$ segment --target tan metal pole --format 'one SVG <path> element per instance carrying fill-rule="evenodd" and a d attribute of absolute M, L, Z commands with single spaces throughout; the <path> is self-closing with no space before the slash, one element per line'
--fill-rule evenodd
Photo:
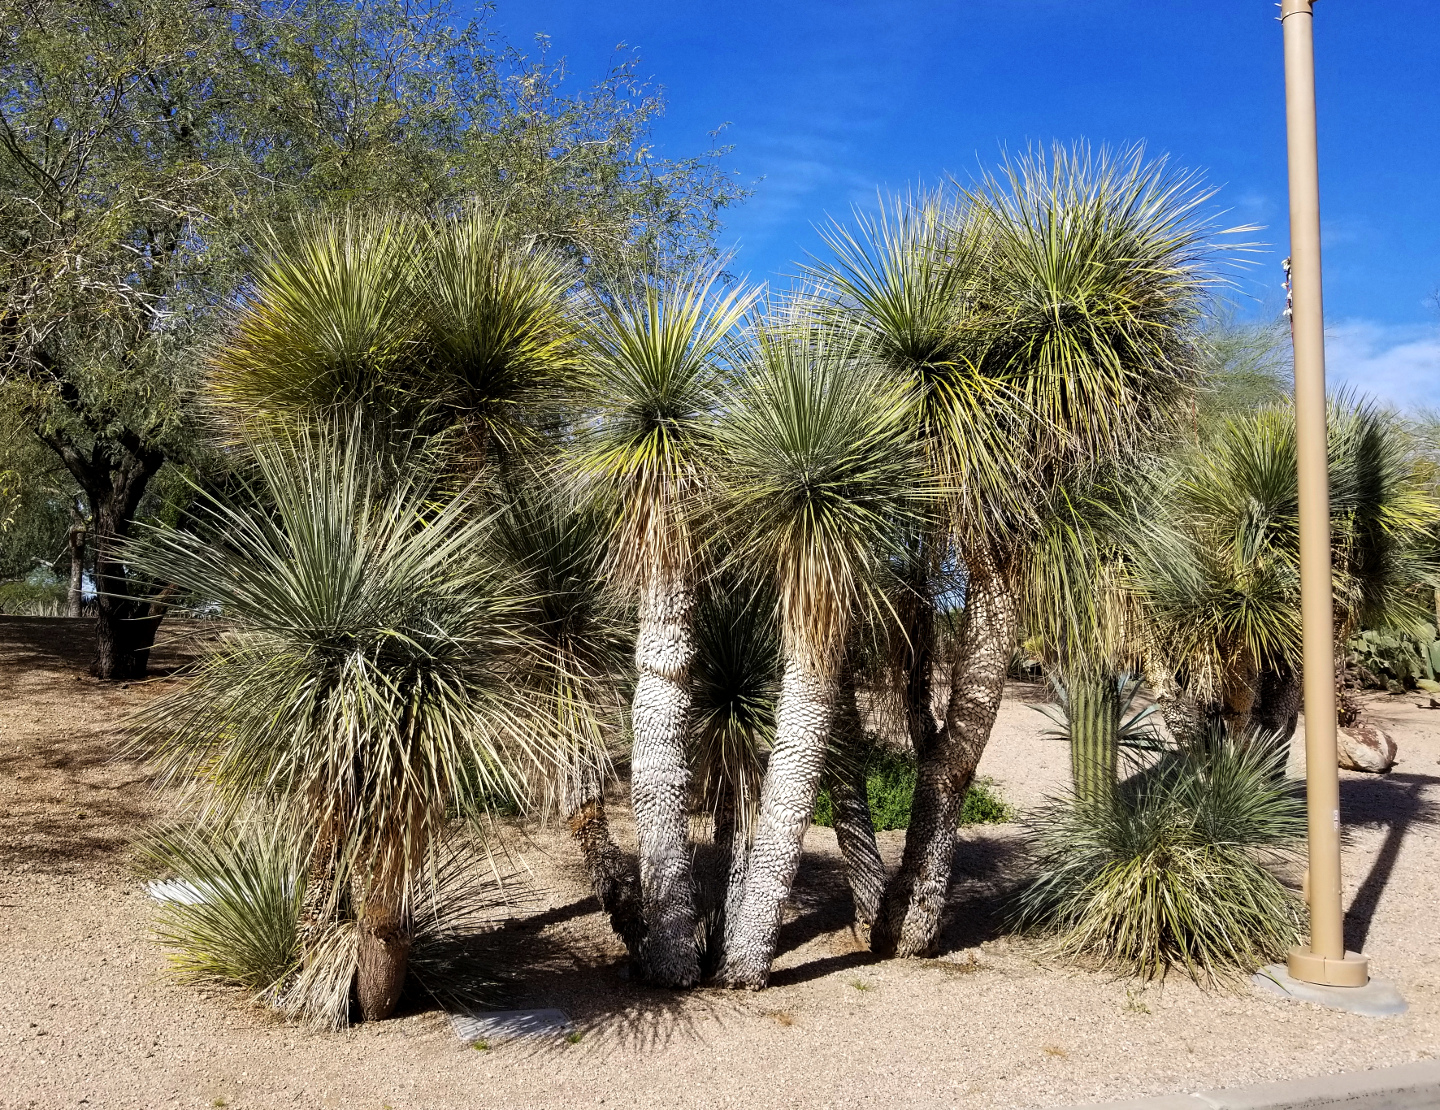
<path fill-rule="evenodd" d="M 1314 80 L 1312 0 L 1283 0 L 1281 7 L 1285 57 L 1293 313 L 1292 318 L 1299 491 L 1299 532 L 1303 633 L 1303 669 L 1308 795 L 1310 943 L 1291 950 L 1287 968 L 1294 979 L 1333 986 L 1364 986 L 1368 980 L 1368 959 L 1344 950 L 1341 881 L 1337 719 L 1332 592 L 1318 174 Z"/>

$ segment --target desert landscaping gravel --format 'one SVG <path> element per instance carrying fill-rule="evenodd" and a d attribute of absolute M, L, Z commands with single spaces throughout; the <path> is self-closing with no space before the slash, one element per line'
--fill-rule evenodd
<path fill-rule="evenodd" d="M 848 902 L 833 833 L 812 828 L 770 989 L 756 994 L 706 989 L 679 995 L 632 984 L 564 832 L 516 823 L 502 829 L 513 907 L 497 907 L 495 928 L 484 939 L 506 981 L 497 989 L 496 1008 L 559 1007 L 575 1022 L 579 1039 L 512 1040 L 480 1050 L 459 1042 L 442 1012 L 419 1001 L 394 1020 L 328 1035 L 279 1021 L 232 992 L 175 984 L 148 930 L 154 909 L 131 862 L 131 843 L 161 812 L 139 768 L 115 757 L 127 713 L 169 684 L 181 647 L 160 649 L 153 681 L 106 687 L 83 675 L 87 631 L 80 623 L 0 618 L 0 967 L 0 1107 L 307 1107 L 419 1110 L 526 1107 L 894 1107 L 1037 1108 L 1386 1066 L 1440 1055 L 1440 711 L 1416 708 L 1417 697 L 1372 696 L 1367 709 L 1399 742 L 1399 763 L 1386 777 L 1343 773 L 1347 942 L 1371 955 L 1375 972 L 1397 984 L 1411 1005 L 1405 1016 L 1376 1020 L 1279 1000 L 1249 989 L 1202 990 L 1183 977 L 1147 984 L 1047 962 L 1033 943 L 1005 939 L 993 907 L 1016 873 L 1022 838 L 1015 824 L 965 830 L 939 959 L 873 962 L 848 929 Z M 1028 705 L 1041 690 L 1016 686 L 1007 698 L 981 768 L 1022 810 L 1062 787 L 1067 770 L 1065 745 L 1039 737 L 1047 722 Z M 880 833 L 888 862 L 898 860 L 904 833 Z M 617 837 L 632 835 L 622 813 L 616 813 Z"/>

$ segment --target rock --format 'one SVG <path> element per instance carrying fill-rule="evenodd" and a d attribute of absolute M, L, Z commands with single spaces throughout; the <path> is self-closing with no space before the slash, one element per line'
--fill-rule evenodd
<path fill-rule="evenodd" d="M 1338 731 L 1339 765 L 1345 769 L 1375 773 L 1387 773 L 1395 762 L 1397 748 L 1395 742 L 1386 732 L 1367 722 L 1358 722 L 1348 727 L 1342 728 Z"/>
<path fill-rule="evenodd" d="M 1373 773 L 1387 773 L 1395 762 L 1397 749 L 1394 740 L 1382 730 L 1368 723 L 1363 722 L 1338 730 L 1338 763 L 1341 768 Z M 1302 719 L 1291 741 L 1285 773 L 1288 778 L 1297 780 L 1304 779 L 1306 775 L 1305 731 Z"/>

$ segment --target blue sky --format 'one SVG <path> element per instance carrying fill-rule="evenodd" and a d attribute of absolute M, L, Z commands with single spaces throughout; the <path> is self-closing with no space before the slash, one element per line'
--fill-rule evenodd
<path fill-rule="evenodd" d="M 1283 91 L 1278 9 L 1267 0 L 787 0 L 688 3 L 641 0 L 500 0 L 489 24 L 523 50 L 542 32 L 579 82 L 596 80 L 619 56 L 638 49 L 641 73 L 664 86 L 670 107 L 654 133 L 661 153 L 680 157 L 705 149 L 707 132 L 726 122 L 727 162 L 756 193 L 728 216 L 723 241 L 736 252 L 733 269 L 757 280 L 778 281 L 819 244 L 812 225 L 873 202 L 877 192 L 968 177 L 1007 150 L 1082 138 L 1115 145 L 1141 142 L 1222 187 L 1216 202 L 1229 222 L 1265 225 L 1255 237 L 1273 246 L 1242 282 L 1241 313 L 1259 316 L 1277 311 L 1286 228 Z M 1328 348 L 1331 376 L 1401 405 L 1440 405 L 1440 312 L 1432 299 L 1440 288 L 1440 5 L 1319 0 L 1316 23 Z"/>

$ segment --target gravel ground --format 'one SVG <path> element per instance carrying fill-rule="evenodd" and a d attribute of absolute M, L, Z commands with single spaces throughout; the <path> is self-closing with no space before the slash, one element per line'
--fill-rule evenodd
<path fill-rule="evenodd" d="M 1398 737 L 1401 761 L 1388 777 L 1343 776 L 1349 938 L 1410 1000 L 1409 1014 L 1380 1021 L 1289 1003 L 1253 991 L 1202 991 L 1183 978 L 1150 985 L 1046 963 L 1031 945 L 1002 938 L 990 908 L 1014 871 L 1020 832 L 1012 825 L 965 832 L 940 960 L 873 962 L 847 928 L 848 902 L 832 833 L 812 828 L 770 989 L 757 994 L 702 990 L 682 995 L 648 990 L 626 981 L 621 949 L 608 933 L 565 838 L 547 829 L 512 827 L 503 831 L 509 854 L 527 877 L 523 912 L 498 918 L 488 953 L 510 977 L 499 1006 L 560 1006 L 584 1032 L 578 1043 L 511 1041 L 480 1052 L 457 1042 L 441 1014 L 418 1003 L 392 1021 L 329 1036 L 272 1019 L 232 993 L 173 984 L 147 931 L 152 908 L 129 864 L 129 844 L 157 812 L 138 769 L 114 757 L 125 713 L 163 687 L 180 656 L 174 647 L 156 654 L 157 680 L 114 689 L 81 676 L 87 630 L 77 622 L 0 619 L 0 780 L 8 804 L 0 814 L 0 953 L 9 986 L 0 994 L 0 1107 L 350 1107 L 368 1110 L 643 1105 L 654 1107 L 906 1107 L 1027 1108 L 1234 1085 L 1407 1062 L 1440 1052 L 1440 837 L 1440 711 L 1418 710 L 1414 698 L 1376 698 L 1370 712 Z M 1066 749 L 1037 735 L 1046 722 L 1024 703 L 1037 692 L 1019 688 L 1007 698 L 982 767 L 1019 806 L 1032 805 L 1064 781 Z M 881 844 L 893 866 L 904 834 L 885 833 Z"/>

